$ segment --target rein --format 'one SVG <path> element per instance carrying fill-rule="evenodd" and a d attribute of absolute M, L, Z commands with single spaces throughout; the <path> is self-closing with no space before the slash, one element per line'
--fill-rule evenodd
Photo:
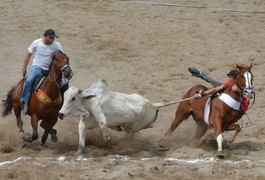
<path fill-rule="evenodd" d="M 47 80 L 45 85 L 43 87 L 47 86 L 50 88 L 58 88 L 59 92 L 60 91 L 61 85 L 60 83 L 61 77 L 64 77 L 64 74 L 61 74 L 65 71 L 69 72 L 68 68 L 71 70 L 69 66 L 68 57 L 64 54 L 63 53 L 58 55 L 54 53 L 53 57 L 52 62 L 50 66 L 48 76 L 46 76 Z M 54 91 L 50 91 L 46 88 L 45 92 L 43 89 L 44 88 L 39 88 L 37 92 L 36 93 L 37 98 L 38 96 L 38 100 L 44 104 L 51 106 L 56 106 L 62 102 L 62 99 L 60 94 L 58 97 L 54 97 L 53 96 L 51 93 L 55 92 Z M 53 83 L 57 84 L 56 85 L 55 87 Z M 52 100 L 50 96 L 52 96 L 53 98 Z M 67 75 L 70 76 L 72 75 Z"/>
<path fill-rule="evenodd" d="M 253 100 L 251 104 L 249 103 L 247 109 L 243 111 L 245 111 L 249 110 L 254 105 L 255 101 L 255 92 L 253 91 L 252 90 L 251 83 L 251 76 L 248 75 L 251 74 L 249 71 L 246 71 L 242 76 L 242 74 L 237 77 L 233 80 L 229 86 L 230 91 L 234 91 L 234 92 L 238 98 L 239 103 L 240 101 L 240 107 L 243 109 L 247 107 L 243 107 L 242 102 L 246 100 L 248 100 L 248 102 L 250 102 L 250 99 L 252 99 L 248 97 L 248 93 L 247 88 L 249 91 L 249 89 L 253 92 L 250 93 L 253 95 Z M 245 82 L 246 80 L 246 85 L 243 85 L 241 78 L 243 78 L 244 76 Z M 237 90 L 235 91 L 232 89 L 235 84 L 237 86 Z M 247 99 L 244 99 L 245 98 Z"/>
<path fill-rule="evenodd" d="M 255 102 L 256 96 L 255 92 L 253 92 L 253 97 L 254 95 L 253 100 L 249 108 L 248 109 L 248 110 L 251 109 Z"/>
<path fill-rule="evenodd" d="M 246 81 L 247 85 L 247 87 L 245 88 L 244 87 L 241 82 L 240 80 L 240 76 L 238 76 L 237 81 L 237 83 L 235 83 L 240 90 L 240 95 L 239 93 L 240 99 L 241 102 L 244 96 L 245 98 L 245 89 L 250 89 L 252 88 L 248 86 L 251 84 L 251 80 L 245 76 L 248 76 L 244 74 L 244 77 Z M 248 120 L 251 124 L 252 126 L 253 124 L 253 123 L 250 119 L 247 113 L 247 110 L 251 109 L 255 102 L 256 96 L 255 97 L 255 93 L 253 90 L 252 94 L 253 92 L 253 100 L 251 104 L 244 113 L 247 116 Z M 240 105 L 242 109 L 244 108 L 242 104 Z M 251 74 L 251 73 L 247 71 L 247 72 Z"/>
<path fill-rule="evenodd" d="M 55 58 L 53 58 L 53 61 L 49 71 L 49 75 L 47 76 L 49 76 L 49 80 L 56 83 L 57 86 L 60 87 L 59 83 L 57 81 L 58 78 L 61 73 L 66 66 L 65 66 L 61 69 L 58 65 L 56 61 L 55 62 Z M 57 75 L 53 75 L 55 74 L 51 71 L 53 70 L 51 69 L 53 64 L 57 67 L 55 68 L 60 68 L 60 71 Z"/>

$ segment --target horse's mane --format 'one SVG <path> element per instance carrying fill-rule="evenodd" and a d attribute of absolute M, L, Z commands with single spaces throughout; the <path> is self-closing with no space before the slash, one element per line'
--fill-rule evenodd
<path fill-rule="evenodd" d="M 52 53 L 52 63 L 50 65 L 49 70 L 50 70 L 54 60 L 58 54 L 61 55 L 65 55 L 62 51 L 58 50 Z"/>

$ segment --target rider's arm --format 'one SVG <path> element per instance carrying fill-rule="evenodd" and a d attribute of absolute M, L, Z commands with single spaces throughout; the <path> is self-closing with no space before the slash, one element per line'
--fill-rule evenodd
<path fill-rule="evenodd" d="M 197 99 L 208 95 L 213 94 L 222 90 L 226 88 L 224 85 L 220 85 L 220 86 L 215 87 L 211 89 L 205 91 L 201 90 L 193 96 L 196 100 Z"/>
<path fill-rule="evenodd" d="M 28 64 L 32 54 L 28 52 L 25 57 L 24 59 L 23 66 L 25 68 L 26 68 Z"/>
<path fill-rule="evenodd" d="M 224 85 L 219 85 L 221 86 L 218 86 L 203 92 L 204 96 L 206 95 L 215 94 L 215 93 L 220 91 L 224 89 L 225 88 Z"/>
<path fill-rule="evenodd" d="M 25 76 L 28 63 L 29 63 L 32 53 L 27 52 L 27 53 L 24 59 L 22 69 L 22 75 Z"/>

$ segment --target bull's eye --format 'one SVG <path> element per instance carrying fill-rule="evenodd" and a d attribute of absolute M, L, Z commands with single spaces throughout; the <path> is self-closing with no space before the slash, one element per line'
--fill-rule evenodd
<path fill-rule="evenodd" d="M 73 102 L 75 99 L 75 97 L 73 97 L 72 100 Z"/>

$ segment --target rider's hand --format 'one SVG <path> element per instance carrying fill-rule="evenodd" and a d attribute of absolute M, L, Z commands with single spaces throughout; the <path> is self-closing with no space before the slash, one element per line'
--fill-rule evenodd
<path fill-rule="evenodd" d="M 232 87 L 232 90 L 235 92 L 239 93 L 240 91 L 240 90 L 236 84 L 235 83 Z"/>
<path fill-rule="evenodd" d="M 201 90 L 193 96 L 196 100 L 197 99 L 205 96 L 206 95 L 204 91 L 202 90 Z"/>
<path fill-rule="evenodd" d="M 25 76 L 27 72 L 26 67 L 23 66 L 22 68 L 22 72 L 21 70 L 23 77 Z"/>
<path fill-rule="evenodd" d="M 197 93 L 193 95 L 194 100 L 195 99 L 198 99 L 202 97 Z"/>

